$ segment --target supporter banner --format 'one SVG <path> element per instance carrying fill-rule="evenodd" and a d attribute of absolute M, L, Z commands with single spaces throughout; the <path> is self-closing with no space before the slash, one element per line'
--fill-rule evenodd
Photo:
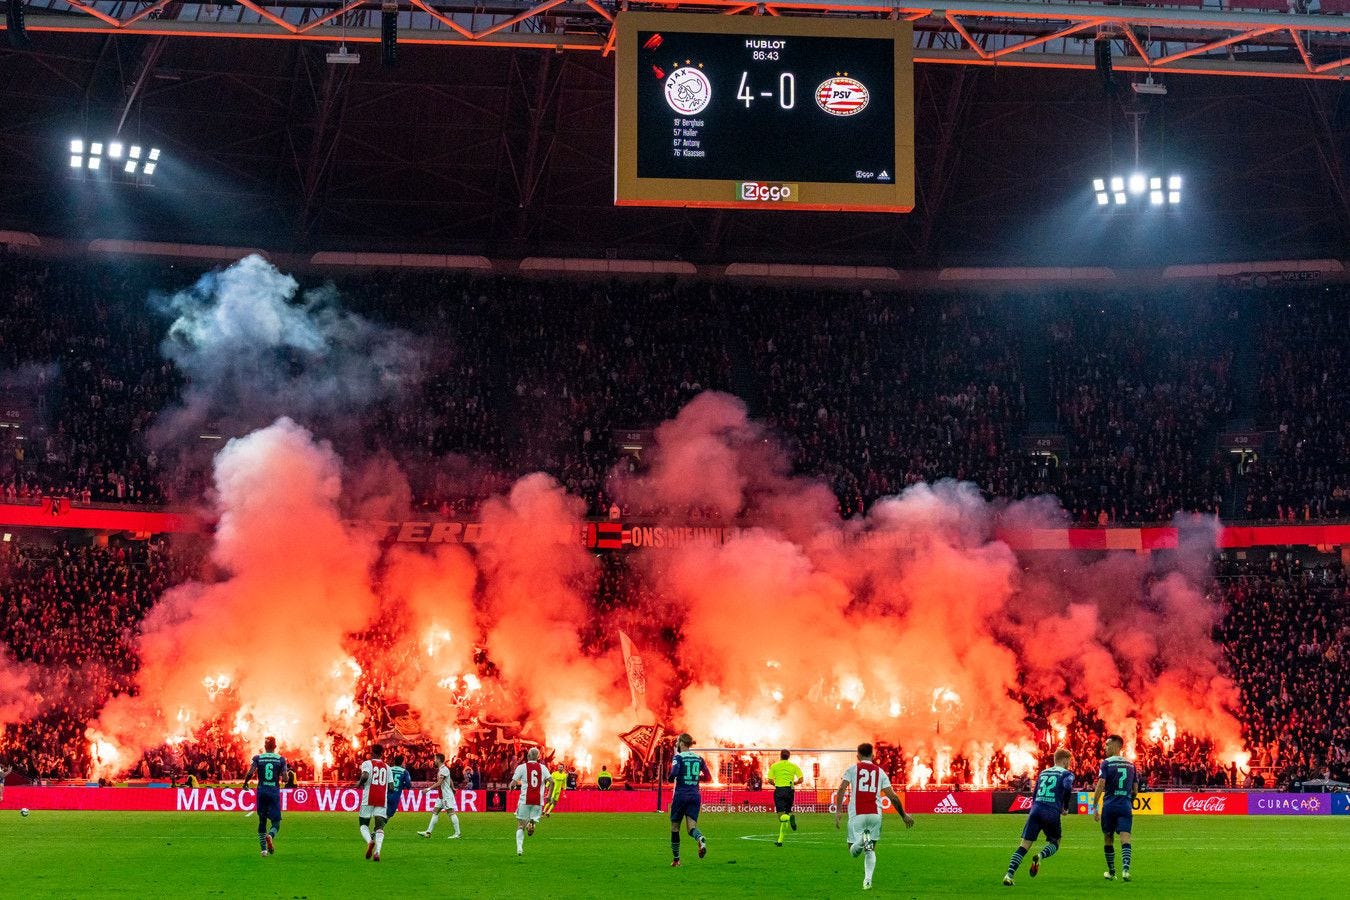
<path fill-rule="evenodd" d="M 114 508 L 89 508 L 60 501 L 55 510 L 50 500 L 38 504 L 0 503 L 0 526 L 85 529 L 99 531 L 153 533 L 210 531 L 211 524 L 186 513 L 134 511 Z M 596 521 L 560 530 L 554 537 L 560 543 L 577 542 L 592 549 L 629 550 L 724 545 L 755 531 L 754 526 L 727 524 L 689 526 L 607 521 Z M 1000 532 L 995 536 L 1016 550 L 1159 550 L 1177 547 L 1177 530 L 1172 527 L 1129 528 L 1020 529 Z M 489 524 L 469 521 L 404 521 L 370 520 L 346 522 L 349 527 L 366 531 L 382 542 L 473 545 L 497 540 Z M 1320 525 L 1224 526 L 1218 544 L 1223 549 L 1270 546 L 1323 546 L 1350 545 L 1350 525 Z M 838 542 L 880 549 L 906 545 L 907 536 L 869 531 L 835 535 Z"/>
<path fill-rule="evenodd" d="M 1244 815 L 1248 813 L 1248 795 L 1237 793 L 1166 793 L 1164 804 L 1164 813 L 1169 814 L 1236 815 Z"/>
<path fill-rule="evenodd" d="M 1248 796 L 1248 813 L 1254 815 L 1330 815 L 1332 811 L 1331 795 L 1322 794 L 1258 793 L 1254 793 Z"/>
<path fill-rule="evenodd" d="M 1350 794 L 1339 793 L 1330 795 L 1332 803 L 1331 813 L 1335 815 L 1350 815 Z"/>
<path fill-rule="evenodd" d="M 989 814 L 993 812 L 993 792 L 975 792 L 907 791 L 904 796 L 905 810 L 910 813 L 958 814 Z"/>

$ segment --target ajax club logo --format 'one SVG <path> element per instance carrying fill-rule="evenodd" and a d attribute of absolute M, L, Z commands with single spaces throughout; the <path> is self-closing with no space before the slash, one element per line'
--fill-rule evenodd
<path fill-rule="evenodd" d="M 844 72 L 826 80 L 816 89 L 816 102 L 822 110 L 834 116 L 845 117 L 855 115 L 866 107 L 870 100 L 870 92 L 864 84 L 856 79 L 849 77 Z"/>
<path fill-rule="evenodd" d="M 675 69 L 666 77 L 664 84 L 664 93 L 666 101 L 673 111 L 682 115 L 694 115 L 704 110 L 710 102 L 712 90 L 710 82 L 701 68 L 689 65 L 686 59 L 686 65 Z"/>

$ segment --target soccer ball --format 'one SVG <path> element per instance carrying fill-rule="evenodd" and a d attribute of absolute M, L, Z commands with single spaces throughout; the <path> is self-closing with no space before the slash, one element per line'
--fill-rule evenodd
<path fill-rule="evenodd" d="M 21 816 L 25 817 L 29 816 L 30 812 L 28 808 L 22 808 L 20 811 Z"/>

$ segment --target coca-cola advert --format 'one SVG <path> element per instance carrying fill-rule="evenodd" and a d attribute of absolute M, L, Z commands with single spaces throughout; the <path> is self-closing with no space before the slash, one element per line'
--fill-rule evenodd
<path fill-rule="evenodd" d="M 1244 815 L 1248 813 L 1247 795 L 1236 793 L 1167 793 L 1164 800 L 1164 813 L 1169 814 L 1224 815 Z"/>
<path fill-rule="evenodd" d="M 1255 815 L 1330 815 L 1332 811 L 1331 795 L 1323 794 L 1257 793 L 1248 795 L 1248 813 Z"/>

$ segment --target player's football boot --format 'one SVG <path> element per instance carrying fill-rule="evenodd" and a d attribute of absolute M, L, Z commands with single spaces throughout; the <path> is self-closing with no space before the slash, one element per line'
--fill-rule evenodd
<path fill-rule="evenodd" d="M 262 857 L 267 857 L 269 854 L 267 850 L 264 849 L 260 851 Z"/>
<path fill-rule="evenodd" d="M 1039 871 L 1041 859 L 1039 854 L 1032 855 L 1028 870 L 1031 878 L 1035 878 Z"/>
<path fill-rule="evenodd" d="M 1005 886 L 1014 886 L 1014 879 L 1012 875 L 1005 874 L 1001 883 Z"/>
<path fill-rule="evenodd" d="M 535 831 L 535 823 L 532 819 L 526 823 L 525 832 L 527 836 L 532 836 Z"/>
<path fill-rule="evenodd" d="M 1121 874 L 1122 881 L 1129 882 L 1131 879 L 1131 877 L 1129 869 L 1124 869 Z"/>
<path fill-rule="evenodd" d="M 861 847 L 862 852 L 865 853 L 872 851 L 874 848 L 874 842 L 870 837 L 870 832 L 864 831 Z"/>
<path fill-rule="evenodd" d="M 1105 880 L 1115 880 L 1115 875 L 1113 871 L 1106 871 L 1103 876 Z"/>
<path fill-rule="evenodd" d="M 781 847 L 783 846 L 782 842 L 776 840 L 775 845 L 777 847 Z"/>
<path fill-rule="evenodd" d="M 449 840 L 459 839 L 462 835 L 459 833 L 453 833 L 446 838 Z"/>
<path fill-rule="evenodd" d="M 862 888 L 864 890 L 872 890 L 872 884 L 870 880 L 864 880 Z"/>
<path fill-rule="evenodd" d="M 432 836 L 432 832 L 428 830 L 429 831 L 421 831 L 417 832 L 418 835 L 428 839 Z"/>
<path fill-rule="evenodd" d="M 705 857 L 707 852 L 707 841 L 701 837 L 698 843 L 698 856 L 700 859 Z"/>
<path fill-rule="evenodd" d="M 671 867 L 681 867 L 681 861 L 678 857 L 672 860 Z"/>
<path fill-rule="evenodd" d="M 372 861 L 377 862 L 381 861 L 380 860 L 380 855 L 377 851 L 373 856 Z"/>
<path fill-rule="evenodd" d="M 269 855 L 276 854 L 273 838 L 269 833 L 265 837 L 267 852 Z"/>
<path fill-rule="evenodd" d="M 368 860 L 372 858 L 375 850 L 375 841 L 371 838 L 368 842 L 365 854 L 365 858 Z"/>

